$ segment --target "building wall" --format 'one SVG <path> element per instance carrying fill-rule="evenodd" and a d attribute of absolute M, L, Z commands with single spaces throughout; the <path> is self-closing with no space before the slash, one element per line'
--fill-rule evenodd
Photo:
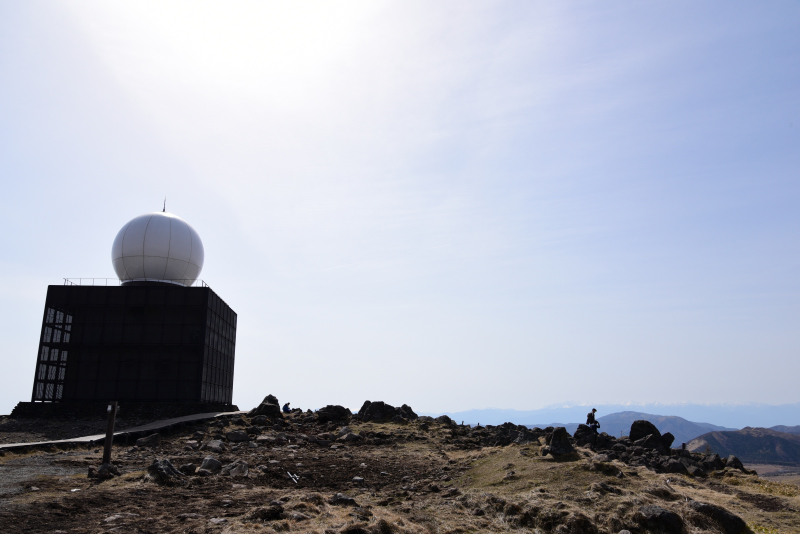
<path fill-rule="evenodd" d="M 32 396 L 33 401 L 58 402 L 106 400 L 149 402 L 214 402 L 231 403 L 235 354 L 236 314 L 208 287 L 185 287 L 160 284 L 114 286 L 48 286 Z"/>

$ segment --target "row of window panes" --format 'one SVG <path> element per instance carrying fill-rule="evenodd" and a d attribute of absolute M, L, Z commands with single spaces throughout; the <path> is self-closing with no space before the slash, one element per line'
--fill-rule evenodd
<path fill-rule="evenodd" d="M 71 314 L 66 314 L 63 312 L 50 307 L 46 308 L 46 318 L 45 322 L 49 324 L 54 324 L 72 323 L 72 319 L 73 319 Z"/>
<path fill-rule="evenodd" d="M 63 381 L 65 378 L 66 369 L 65 364 L 53 365 L 39 364 L 37 374 L 37 380 L 41 380 L 56 381 L 54 380 Z"/>
<path fill-rule="evenodd" d="M 63 396 L 63 384 L 46 383 L 38 382 L 35 385 L 35 392 L 34 396 L 35 400 L 60 400 Z"/>
<path fill-rule="evenodd" d="M 60 350 L 57 348 L 51 348 L 46 346 L 42 346 L 40 354 L 40 361 L 44 362 L 49 361 L 55 362 L 56 361 L 66 362 L 68 355 L 68 351 L 64 350 Z"/>
<path fill-rule="evenodd" d="M 70 333 L 72 326 L 70 325 L 65 325 L 62 330 L 60 327 L 52 328 L 48 326 L 44 327 L 43 332 L 42 341 L 46 343 L 69 343 L 70 339 Z"/>

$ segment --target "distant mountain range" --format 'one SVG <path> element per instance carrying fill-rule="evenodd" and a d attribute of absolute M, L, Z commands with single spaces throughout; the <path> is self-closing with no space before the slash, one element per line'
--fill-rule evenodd
<path fill-rule="evenodd" d="M 654 424 L 662 434 L 666 432 L 672 433 L 675 438 L 675 446 L 688 442 L 697 437 L 710 431 L 737 430 L 733 428 L 728 428 L 706 423 L 692 422 L 678 416 L 664 416 L 632 411 L 625 411 L 597 418 L 601 425 L 600 430 L 617 437 L 628 434 L 632 423 L 637 420 L 646 420 Z M 544 426 L 534 425 L 543 428 L 547 426 L 564 426 L 571 435 L 578 428 L 578 423 L 562 424 L 552 423 Z"/>
<path fill-rule="evenodd" d="M 714 431 L 701 435 L 687 444 L 689 450 L 702 452 L 710 450 L 722 456 L 733 454 L 745 463 L 764 463 L 795 464 L 800 465 L 800 434 L 781 432 L 772 429 L 747 427 L 737 431 Z"/>
<path fill-rule="evenodd" d="M 688 421 L 712 421 L 715 425 L 726 428 L 761 427 L 772 427 L 778 425 L 800 425 L 800 403 L 777 405 L 755 404 L 730 405 L 720 404 L 651 404 L 600 404 L 596 405 L 566 404 L 549 406 L 541 409 L 524 411 L 494 408 L 445 413 L 459 423 L 463 421 L 467 424 L 475 425 L 479 423 L 497 425 L 507 422 L 518 424 L 540 426 L 548 422 L 557 421 L 576 424 L 584 422 L 588 411 L 595 406 L 598 410 L 597 417 L 624 412 L 635 412 L 649 414 L 665 414 L 682 418 Z M 444 413 L 423 413 L 421 415 L 439 416 Z"/>

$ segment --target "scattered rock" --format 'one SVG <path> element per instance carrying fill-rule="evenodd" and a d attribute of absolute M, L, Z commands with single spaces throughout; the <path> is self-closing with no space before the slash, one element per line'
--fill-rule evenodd
<path fill-rule="evenodd" d="M 669 432 L 665 432 L 661 437 L 661 442 L 663 446 L 666 450 L 669 450 L 675 438 L 673 434 Z"/>
<path fill-rule="evenodd" d="M 258 521 L 262 522 L 279 520 L 284 518 L 284 509 L 282 505 L 278 503 L 273 503 L 268 506 L 256 508 L 244 517 L 248 521 Z"/>
<path fill-rule="evenodd" d="M 725 467 L 741 470 L 743 471 L 745 469 L 742 463 L 736 456 L 731 454 L 728 457 L 725 462 Z"/>
<path fill-rule="evenodd" d="M 349 409 L 339 405 L 327 405 L 316 412 L 317 414 L 318 422 L 322 423 L 333 422 L 341 422 L 348 423 L 353 413 Z"/>
<path fill-rule="evenodd" d="M 688 504 L 692 509 L 703 515 L 707 516 L 715 522 L 725 534 L 743 534 L 748 532 L 748 528 L 744 520 L 738 516 L 720 507 L 715 505 L 693 501 Z"/>
<path fill-rule="evenodd" d="M 329 504 L 339 506 L 358 506 L 357 502 L 352 498 L 342 493 L 337 493 L 327 501 Z"/>
<path fill-rule="evenodd" d="M 107 480 L 112 478 L 116 476 L 120 476 L 120 472 L 115 465 L 111 464 L 103 463 L 98 469 L 96 474 L 96 478 L 100 480 Z"/>
<path fill-rule="evenodd" d="M 196 465 L 192 463 L 186 463 L 188 464 L 183 464 L 177 469 L 186 476 L 195 474 L 197 467 Z"/>
<path fill-rule="evenodd" d="M 199 448 L 202 450 L 208 450 L 218 454 L 224 452 L 224 444 L 221 440 L 215 439 L 211 440 L 204 445 Z"/>
<path fill-rule="evenodd" d="M 213 457 L 208 456 L 204 458 L 202 463 L 199 469 L 206 470 L 211 474 L 215 474 L 220 472 L 222 468 L 222 464 L 218 460 Z"/>
<path fill-rule="evenodd" d="M 441 415 L 433 420 L 437 423 L 448 426 L 456 426 L 456 424 L 449 416 L 445 415 Z"/>
<path fill-rule="evenodd" d="M 564 427 L 557 427 L 553 429 L 552 436 L 548 445 L 541 450 L 543 455 L 549 454 L 556 458 L 574 453 L 575 451 L 569 439 L 569 435 Z"/>
<path fill-rule="evenodd" d="M 227 433 L 226 438 L 231 442 L 237 443 L 242 442 L 246 442 L 250 440 L 250 436 L 244 431 L 239 430 L 235 430 Z"/>
<path fill-rule="evenodd" d="M 102 521 L 105 523 L 110 523 L 115 522 L 121 519 L 127 519 L 140 516 L 139 514 L 133 513 L 118 513 L 107 517 Z"/>
<path fill-rule="evenodd" d="M 244 460 L 239 459 L 234 462 L 223 467 L 221 471 L 221 476 L 242 477 L 247 476 L 249 472 L 248 464 Z"/>
<path fill-rule="evenodd" d="M 689 465 L 686 469 L 688 474 L 693 477 L 706 477 L 707 473 L 701 468 L 697 466 L 693 465 Z"/>
<path fill-rule="evenodd" d="M 259 415 L 252 418 L 251 421 L 253 425 L 266 425 L 271 423 L 271 421 L 267 416 L 263 415 Z"/>
<path fill-rule="evenodd" d="M 640 508 L 634 517 L 637 522 L 645 528 L 668 534 L 681 534 L 683 530 L 683 519 L 676 513 L 668 510 L 656 505 L 648 505 Z"/>
<path fill-rule="evenodd" d="M 148 467 L 146 478 L 149 481 L 164 485 L 173 485 L 181 481 L 185 477 L 182 473 L 174 467 L 174 466 L 168 459 L 156 460 Z"/>

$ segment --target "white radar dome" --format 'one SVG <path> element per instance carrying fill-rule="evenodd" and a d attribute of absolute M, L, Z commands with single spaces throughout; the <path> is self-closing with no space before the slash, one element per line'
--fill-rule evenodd
<path fill-rule="evenodd" d="M 204 262 L 204 249 L 198 233 L 187 223 L 176 215 L 165 212 L 157 212 L 139 216 L 124 225 L 115 238 L 112 248 L 112 261 L 115 271 L 121 282 L 148 281 L 166 282 L 187 286 L 191 286 L 199 276 Z"/>

